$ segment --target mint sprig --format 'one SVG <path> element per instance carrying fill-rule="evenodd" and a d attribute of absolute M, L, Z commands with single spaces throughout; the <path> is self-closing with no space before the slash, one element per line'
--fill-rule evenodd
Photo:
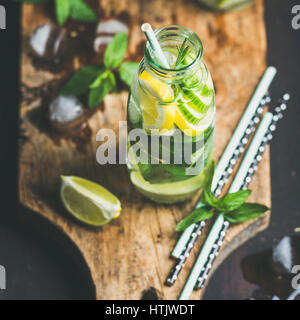
<path fill-rule="evenodd" d="M 175 64 L 175 69 L 181 67 L 189 51 L 190 47 L 188 46 L 186 46 L 187 39 L 186 37 L 182 44 L 180 48 L 177 48 L 178 52 L 178 55 Z"/>
<path fill-rule="evenodd" d="M 128 41 L 127 34 L 123 32 L 116 35 L 106 48 L 104 56 L 104 65 L 88 66 L 81 69 L 74 74 L 61 89 L 60 94 L 66 94 L 81 95 L 89 91 L 88 105 L 90 109 L 97 107 L 104 99 L 106 95 L 116 91 L 117 87 L 116 77 L 116 73 L 122 81 L 129 86 L 130 86 L 139 64 L 135 62 L 123 62 L 127 49 Z"/>
<path fill-rule="evenodd" d="M 255 203 L 245 203 L 251 193 L 251 190 L 243 190 L 233 193 L 229 193 L 218 200 L 211 192 L 211 185 L 214 175 L 215 164 L 213 163 L 210 170 L 208 179 L 200 198 L 204 206 L 195 210 L 189 215 L 179 222 L 176 228 L 176 231 L 182 231 L 197 222 L 211 218 L 216 214 L 222 214 L 226 220 L 232 223 L 240 223 L 246 221 L 251 220 L 260 216 L 270 208 L 263 205 Z"/>
<path fill-rule="evenodd" d="M 57 19 L 58 25 L 62 25 L 66 22 L 68 18 L 73 18 L 71 19 L 87 22 L 94 22 L 98 20 L 96 13 L 82 0 L 55 0 L 55 8 Z M 44 4 L 49 2 L 49 0 L 18 0 L 26 3 L 39 4 Z"/>

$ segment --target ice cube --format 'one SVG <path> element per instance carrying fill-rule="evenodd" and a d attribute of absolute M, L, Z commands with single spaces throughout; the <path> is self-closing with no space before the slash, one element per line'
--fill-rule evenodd
<path fill-rule="evenodd" d="M 57 122 L 61 124 L 67 124 L 76 120 L 82 116 L 84 112 L 84 108 L 82 104 L 76 96 L 70 95 L 63 95 L 58 97 L 53 101 L 52 102 L 49 107 L 49 116 L 51 121 Z"/>
<path fill-rule="evenodd" d="M 69 40 L 66 29 L 58 27 L 49 23 L 47 23 L 36 28 L 31 37 L 30 42 L 31 49 L 35 57 L 45 61 L 57 64 L 61 62 L 64 57 L 65 56 L 69 46 Z"/>
<path fill-rule="evenodd" d="M 42 26 L 37 28 L 33 34 L 30 40 L 30 44 L 32 48 L 38 56 L 44 56 L 46 51 L 47 43 L 50 36 L 51 31 L 52 27 L 50 24 L 46 24 Z"/>
<path fill-rule="evenodd" d="M 94 41 L 94 48 L 95 52 L 99 54 L 103 54 L 106 47 L 117 33 L 124 32 L 128 35 L 128 28 L 126 24 L 116 19 L 106 19 L 108 20 L 101 21 L 98 23 L 96 31 L 96 35 Z"/>
<path fill-rule="evenodd" d="M 279 273 L 279 274 L 290 273 L 294 265 L 298 259 L 296 250 L 295 245 L 292 238 L 288 236 L 284 236 L 281 240 L 274 241 L 272 252 L 272 262 L 271 266 L 274 272 Z"/>

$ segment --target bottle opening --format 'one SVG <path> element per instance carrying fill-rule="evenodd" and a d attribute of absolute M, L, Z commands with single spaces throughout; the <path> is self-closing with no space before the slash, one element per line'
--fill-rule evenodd
<path fill-rule="evenodd" d="M 163 52 L 169 64 L 170 68 L 166 68 L 159 63 L 155 56 L 155 53 L 148 40 L 145 45 L 145 60 L 157 73 L 170 73 L 177 74 L 189 72 L 201 60 L 203 51 L 202 43 L 198 36 L 194 32 L 187 28 L 181 26 L 171 25 L 169 26 L 165 26 L 156 30 L 155 34 Z"/>

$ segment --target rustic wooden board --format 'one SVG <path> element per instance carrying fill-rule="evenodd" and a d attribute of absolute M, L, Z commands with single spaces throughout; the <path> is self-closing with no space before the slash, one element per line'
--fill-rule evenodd
<path fill-rule="evenodd" d="M 39 118 L 44 111 L 41 97 L 32 93 L 40 91 L 44 94 L 51 93 L 54 87 L 55 80 L 67 77 L 71 71 L 88 62 L 94 62 L 97 58 L 89 50 L 72 58 L 64 71 L 55 74 L 35 67 L 28 55 L 28 37 L 36 26 L 42 22 L 49 20 L 48 10 L 40 6 L 24 5 L 23 24 L 22 87 L 24 96 L 21 107 L 21 114 L 23 138 L 20 142 L 19 181 L 20 199 L 22 203 L 66 233 L 79 249 L 88 265 L 94 282 L 98 299 L 140 299 L 144 290 L 154 287 L 161 299 L 176 299 L 180 293 L 207 231 L 202 236 L 175 285 L 171 288 L 164 286 L 164 282 L 173 264 L 169 256 L 178 236 L 174 231 L 177 222 L 191 210 L 197 199 L 185 204 L 170 206 L 157 205 L 145 199 L 135 191 L 130 183 L 125 165 L 99 166 L 96 161 L 96 150 L 98 146 L 95 137 L 98 130 L 104 127 L 118 128 L 118 121 L 126 119 L 126 108 L 127 92 L 105 98 L 105 111 L 99 110 L 90 117 L 87 128 L 81 131 L 81 139 L 70 136 L 61 136 L 48 130 L 47 124 Z M 167 24 L 177 24 L 186 26 L 194 30 L 202 39 L 204 46 L 204 57 L 215 82 L 217 94 L 217 119 L 214 158 L 219 158 L 265 68 L 266 42 L 262 0 L 258 0 L 255 5 L 244 11 L 225 14 L 218 14 L 205 11 L 192 1 L 176 0 L 101 0 L 99 10 L 101 16 L 125 16 L 130 25 L 129 58 L 141 58 L 144 37 L 140 31 L 140 24 L 145 21 L 151 22 L 155 28 Z M 65 213 L 59 198 L 59 178 L 60 174 L 81 176 L 100 183 L 117 195 L 123 204 L 123 211 L 119 219 L 102 228 L 91 229 L 77 223 Z M 231 227 L 215 267 L 236 248 L 258 232 L 266 228 L 269 222 L 269 213 L 263 218 Z M 250 187 L 253 191 L 250 199 L 270 206 L 270 175 L 269 152 L 268 150 Z M 192 299 L 200 299 L 204 290 L 193 294 Z"/>

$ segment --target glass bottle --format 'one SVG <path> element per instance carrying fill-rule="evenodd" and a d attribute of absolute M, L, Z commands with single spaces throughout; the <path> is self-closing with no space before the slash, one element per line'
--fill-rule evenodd
<path fill-rule="evenodd" d="M 164 69 L 158 62 L 148 40 L 145 45 L 144 57 L 140 63 L 137 73 L 134 78 L 129 95 L 127 111 L 128 139 L 127 165 L 129 170 L 131 182 L 145 196 L 157 202 L 164 203 L 172 203 L 186 200 L 191 197 L 202 187 L 206 180 L 206 174 L 211 163 L 214 139 L 215 117 L 216 110 L 214 86 L 208 70 L 202 58 L 203 49 L 201 41 L 194 32 L 184 27 L 172 25 L 163 27 L 155 31 L 156 36 L 170 67 Z"/>
<path fill-rule="evenodd" d="M 251 5 L 256 1 L 254 0 L 197 0 L 201 3 L 210 8 L 214 10 L 221 11 L 240 10 L 245 8 Z"/>

